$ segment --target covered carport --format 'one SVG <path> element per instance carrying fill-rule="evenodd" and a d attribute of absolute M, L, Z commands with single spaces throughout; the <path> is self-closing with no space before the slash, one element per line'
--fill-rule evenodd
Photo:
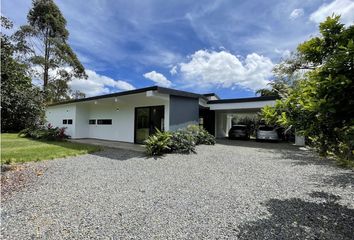
<path fill-rule="evenodd" d="M 238 118 L 238 119 L 247 117 L 252 118 L 256 116 L 260 111 L 262 107 L 267 106 L 274 106 L 276 97 L 272 96 L 264 96 L 262 97 L 243 98 L 235 99 L 226 99 L 212 100 L 208 101 L 208 105 L 210 110 L 215 112 L 215 136 L 218 138 L 224 138 L 228 136 L 228 132 L 232 125 L 232 119 Z"/>

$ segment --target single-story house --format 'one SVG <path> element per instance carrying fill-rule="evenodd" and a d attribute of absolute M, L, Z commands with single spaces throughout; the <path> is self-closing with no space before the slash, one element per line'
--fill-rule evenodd
<path fill-rule="evenodd" d="M 90 138 L 128 142 L 135 143 L 142 143 L 150 134 L 154 133 L 156 128 L 165 131 L 172 131 L 185 127 L 190 124 L 199 124 L 204 126 L 209 132 L 217 137 L 226 137 L 229 130 L 235 117 L 250 116 L 257 114 L 264 105 L 274 105 L 276 97 L 261 97 L 226 99 L 220 99 L 215 93 L 203 94 L 199 94 L 156 86 L 145 88 L 86 98 L 57 103 L 47 107 L 46 112 L 46 120 L 52 125 L 58 127 L 67 127 L 66 131 L 73 139 L 84 138 Z"/>

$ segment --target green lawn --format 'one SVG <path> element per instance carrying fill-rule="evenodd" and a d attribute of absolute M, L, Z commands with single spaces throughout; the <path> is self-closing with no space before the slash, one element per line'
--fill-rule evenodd
<path fill-rule="evenodd" d="M 5 162 L 18 163 L 32 161 L 46 160 L 51 159 L 72 156 L 94 152 L 100 150 L 100 147 L 89 145 L 74 143 L 63 141 L 64 142 L 50 141 L 41 141 L 33 140 L 26 138 L 20 137 L 16 134 L 1 134 L 1 163 Z"/>

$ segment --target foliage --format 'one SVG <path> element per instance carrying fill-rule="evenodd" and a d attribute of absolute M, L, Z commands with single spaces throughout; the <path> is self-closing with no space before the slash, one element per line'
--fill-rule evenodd
<path fill-rule="evenodd" d="M 339 22 L 340 18 L 336 16 L 326 18 L 328 19 L 319 26 L 321 36 L 313 38 L 299 45 L 297 55 L 299 59 L 292 64 L 287 63 L 287 67 L 283 68 L 284 74 L 290 74 L 300 69 L 308 69 L 304 76 L 295 82 L 288 91 L 288 95 L 280 100 L 277 101 L 275 107 L 266 107 L 262 109 L 262 117 L 269 123 L 277 124 L 287 127 L 292 127 L 309 138 L 321 155 L 326 156 L 330 155 L 334 156 L 342 162 L 349 161 L 354 161 L 353 157 L 354 149 L 353 135 L 354 121 L 354 70 L 354 26 L 345 27 Z"/>
<path fill-rule="evenodd" d="M 195 153 L 195 148 L 196 144 L 195 139 L 191 132 L 189 132 L 185 130 L 176 130 L 178 131 L 172 132 L 171 140 L 171 144 L 170 146 L 172 151 L 178 153 L 185 153 L 183 154 Z"/>
<path fill-rule="evenodd" d="M 1 164 L 18 163 L 33 161 L 45 160 L 57 158 L 61 158 L 71 156 L 75 156 L 81 154 L 85 154 L 101 150 L 100 147 L 96 146 L 76 143 L 65 141 L 55 141 L 35 140 L 18 136 L 18 134 L 7 134 L 1 134 L 1 151 Z"/>
<path fill-rule="evenodd" d="M 267 96 L 282 97 L 287 93 L 288 89 L 288 87 L 286 83 L 278 79 L 275 80 L 269 83 L 268 84 L 270 88 L 266 88 L 260 89 L 256 91 L 256 94 L 262 96 Z"/>
<path fill-rule="evenodd" d="M 70 95 L 70 91 L 67 83 L 74 77 L 82 78 L 87 77 L 83 66 L 67 42 L 69 34 L 66 28 L 66 21 L 61 12 L 53 0 L 33 0 L 31 8 L 27 16 L 28 24 L 21 26 L 19 30 L 14 34 L 14 38 L 17 42 L 17 48 L 20 53 L 21 59 L 29 65 L 33 71 L 33 77 L 39 79 L 43 79 L 43 87 L 47 102 L 51 102 L 68 99 Z M 42 69 L 44 72 L 36 71 L 36 69 Z"/>
<path fill-rule="evenodd" d="M 162 155 L 165 153 L 173 152 L 178 153 L 190 153 L 195 152 L 195 146 L 199 144 L 212 145 L 216 143 L 214 136 L 210 134 L 203 128 L 199 126 L 195 125 L 189 125 L 187 128 L 172 132 L 162 132 L 157 129 L 155 134 L 149 136 L 147 140 L 145 141 L 146 153 L 151 156 Z"/>
<path fill-rule="evenodd" d="M 1 132 L 16 132 L 24 128 L 30 127 L 41 122 L 44 116 L 43 98 L 40 89 L 32 85 L 31 80 L 28 76 L 28 66 L 19 62 L 14 58 L 16 49 L 9 36 L 1 34 L 1 119 Z M 12 28 L 12 22 L 1 16 L 1 23 L 3 28 Z"/>
<path fill-rule="evenodd" d="M 168 132 L 163 132 L 156 129 L 156 133 L 148 137 L 145 141 L 145 145 L 147 154 L 151 156 L 163 155 L 163 154 L 168 152 L 172 149 L 170 148 L 171 142 L 171 134 Z"/>
<path fill-rule="evenodd" d="M 188 125 L 186 131 L 190 133 L 191 133 L 194 138 L 196 145 L 202 144 L 207 145 L 214 145 L 216 142 L 215 137 L 212 135 L 205 129 L 201 126 L 195 125 Z"/>
<path fill-rule="evenodd" d="M 53 126 L 49 124 L 46 126 L 36 126 L 21 130 L 19 134 L 21 136 L 30 138 L 35 139 L 42 139 L 46 140 L 53 141 L 63 140 L 69 138 L 69 136 L 65 134 L 65 128 L 53 127 Z"/>

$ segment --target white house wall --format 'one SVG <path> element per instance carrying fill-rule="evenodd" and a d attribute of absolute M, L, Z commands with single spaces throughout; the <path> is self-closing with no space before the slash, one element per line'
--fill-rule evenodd
<path fill-rule="evenodd" d="M 76 112 L 75 131 L 75 138 L 88 138 L 90 137 L 89 132 L 88 117 L 89 119 L 89 109 L 87 105 L 81 104 L 77 104 L 76 107 Z"/>
<path fill-rule="evenodd" d="M 268 101 L 262 101 L 248 102 L 230 103 L 225 103 L 209 104 L 210 110 L 233 110 L 252 109 L 259 109 L 267 105 L 272 106 L 274 106 L 275 102 L 274 100 L 270 100 Z"/>
<path fill-rule="evenodd" d="M 133 96 L 128 96 L 120 98 L 102 99 L 95 101 L 73 103 L 69 105 L 60 105 L 48 107 L 46 115 L 48 123 L 49 121 L 53 126 L 68 127 L 68 134 L 73 138 L 93 138 L 129 142 L 134 142 L 134 133 L 135 109 L 136 107 L 157 106 L 164 105 L 164 122 L 165 130 L 169 130 L 169 96 L 162 97 L 148 96 L 145 94 L 138 94 Z M 89 119 L 112 119 L 112 125 L 89 125 Z M 70 117 L 73 121 L 73 125 L 63 125 L 62 120 Z"/>
<path fill-rule="evenodd" d="M 74 105 L 60 105 L 56 106 L 52 106 L 46 109 L 46 118 L 47 122 L 56 127 L 64 127 L 68 128 L 64 131 L 73 138 L 77 137 L 76 136 L 75 128 L 76 114 L 76 106 Z M 70 125 L 66 124 L 64 126 L 63 121 L 65 119 L 72 119 L 74 123 Z"/>

